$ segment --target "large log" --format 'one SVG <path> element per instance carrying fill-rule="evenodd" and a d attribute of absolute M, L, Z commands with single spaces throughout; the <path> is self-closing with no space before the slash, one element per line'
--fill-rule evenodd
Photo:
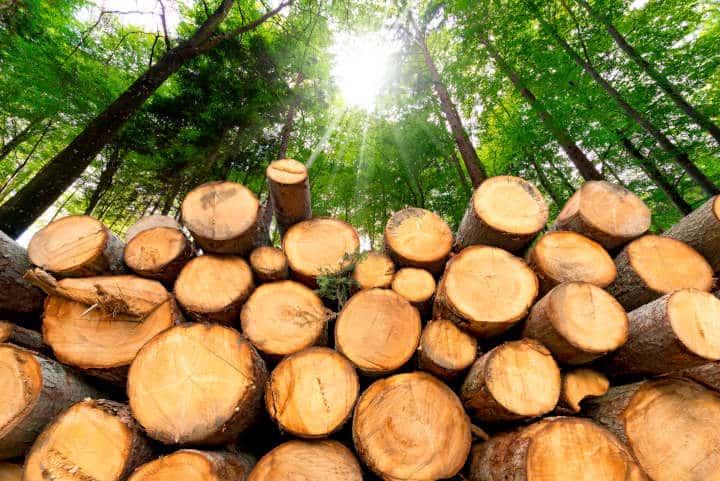
<path fill-rule="evenodd" d="M 233 329 L 215 324 L 191 324 L 173 327 L 156 336 L 139 351 L 129 370 L 127 389 L 131 409 L 134 416 L 151 437 L 167 444 L 224 444 L 232 441 L 254 422 L 261 408 L 263 389 L 268 376 L 265 363 L 249 342 Z"/>
<path fill-rule="evenodd" d="M 159 280 L 171 287 L 183 266 L 194 256 L 194 249 L 182 231 L 180 226 L 175 219 L 167 216 L 154 215 L 141 218 L 137 223 L 128 230 L 123 257 L 124 262 L 133 271 L 141 276 Z"/>
<path fill-rule="evenodd" d="M 256 460 L 251 455 L 219 451 L 203 451 L 192 449 L 183 449 L 149 462 L 137 468 L 127 481 L 245 481 Z"/>
<path fill-rule="evenodd" d="M 430 313 L 432 306 L 432 302 L 436 289 L 436 282 L 432 275 L 427 270 L 416 268 L 406 267 L 397 271 L 393 277 L 391 286 L 394 291 L 409 301 L 421 314 L 424 317 Z"/>
<path fill-rule="evenodd" d="M 624 248 L 615 260 L 618 272 L 617 279 L 608 287 L 608 291 L 629 311 L 648 303 L 664 295 L 680 289 L 693 288 L 704 291 L 710 291 L 713 286 L 713 272 L 706 260 L 692 248 L 682 242 L 669 238 L 651 235 L 646 235 L 632 242 Z"/>
<path fill-rule="evenodd" d="M 267 384 L 265 394 L 265 405 L 272 419 L 276 421 L 282 431 L 304 438 L 319 438 L 328 436 L 339 429 L 350 417 L 359 393 L 359 380 L 354 368 L 346 358 L 332 349 L 324 348 L 310 348 L 284 358 L 273 371 Z"/>
<path fill-rule="evenodd" d="M 609 250 L 614 249 L 646 233 L 651 226 L 651 215 L 650 211 L 641 199 L 633 193 L 623 187 L 603 181 L 590 181 L 583 184 L 567 202 L 559 214 L 550 230 L 571 231 L 576 231 L 598 242 Z"/>
<path fill-rule="evenodd" d="M 610 383 L 606 376 L 594 370 L 585 368 L 580 368 L 562 373 L 562 386 L 560 400 L 556 409 L 556 413 L 576 414 L 582 411 L 581 403 L 588 398 L 597 397 L 606 394 L 609 389 Z"/>
<path fill-rule="evenodd" d="M 273 162 L 267 167 L 266 173 L 273 210 L 281 236 L 293 225 L 299 222 L 312 218 L 308 172 L 305 165 L 293 159 L 281 159 Z"/>
<path fill-rule="evenodd" d="M 413 207 L 408 207 L 393 214 L 387 223 L 384 233 L 384 250 L 399 267 L 415 267 L 428 270 L 435 275 L 439 275 L 442 271 L 452 248 L 453 238 L 452 233 L 446 222 L 436 214 L 427 210 Z"/>
<path fill-rule="evenodd" d="M 423 481 L 449 478 L 457 474 L 464 464 L 471 446 L 471 429 L 469 420 L 458 398 L 446 385 L 427 373 L 413 372 L 394 376 L 374 382 L 362 395 L 357 404 L 353 421 L 353 438 L 356 451 L 368 467 L 379 476 L 388 481 Z"/>
<path fill-rule="evenodd" d="M 710 390 L 691 380 L 680 378 L 665 378 L 612 388 L 605 396 L 589 400 L 584 411 L 595 420 L 609 429 L 628 446 L 640 465 L 653 481 L 705 481 L 716 480 L 720 471 L 720 455 L 717 450 L 720 443 L 720 393 Z"/>
<path fill-rule="evenodd" d="M 481 338 L 487 338 L 505 332 L 526 316 L 538 293 L 538 282 L 536 276 L 523 260 L 501 249 L 487 246 L 473 246 L 465 249 L 451 259 L 438 286 L 433 309 L 433 318 L 448 319 Z"/>
<path fill-rule="evenodd" d="M 476 358 L 478 348 L 476 340 L 468 334 L 458 328 L 453 322 L 446 320 L 432 320 L 423 329 L 417 354 L 418 368 L 431 373 L 444 380 L 449 380 L 457 376 L 470 366 Z"/>
<path fill-rule="evenodd" d="M 335 329 L 335 348 L 346 356 L 362 373 L 369 375 L 379 375 L 389 373 L 399 368 L 410 360 L 418 345 L 421 332 L 421 321 L 418 311 L 406 300 L 392 290 L 382 289 L 372 289 L 362 291 L 353 296 L 344 306 L 337 319 Z"/>
<path fill-rule="evenodd" d="M 43 356 L 21 348 L 6 344 L 0 344 L 0 429 L 0 459 L 6 459 L 24 455 L 40 432 L 52 419 L 69 406 L 87 397 L 99 395 L 97 391 L 89 386 L 78 376 L 58 363 Z"/>
<path fill-rule="evenodd" d="M 573 480 L 594 481 L 646 481 L 647 479 L 626 448 L 608 431 L 586 419 L 563 417 L 545 418 L 526 427 L 495 436 L 481 444 L 474 446 L 471 456 L 470 469 L 470 481 L 569 481 Z"/>
<path fill-rule="evenodd" d="M 285 280 L 289 278 L 289 270 L 287 258 L 281 249 L 271 246 L 260 246 L 253 250 L 249 258 L 249 262 L 256 279 L 257 283 L 271 282 Z"/>
<path fill-rule="evenodd" d="M 48 346 L 44 343 L 40 332 L 25 328 L 16 324 L 6 321 L 0 321 L 0 343 L 8 343 L 37 352 L 43 352 L 48 350 Z"/>
<path fill-rule="evenodd" d="M 25 271 L 31 267 L 26 250 L 0 230 L 0 316 L 12 316 L 33 317 L 41 312 L 44 298 L 43 293 L 22 277 Z"/>
<path fill-rule="evenodd" d="M 533 306 L 525 324 L 522 336 L 537 339 L 551 351 L 557 361 L 563 364 L 577 365 L 587 363 L 617 349 L 624 344 L 628 336 L 628 318 L 622 306 L 604 290 L 594 285 L 580 282 L 573 282 L 558 285 Z"/>
<path fill-rule="evenodd" d="M 49 224 L 34 235 L 28 246 L 28 255 L 31 262 L 35 265 L 62 277 L 82 277 L 113 273 L 122 273 L 124 269 L 122 258 L 123 252 L 123 243 L 99 221 L 91 217 L 82 215 L 72 215 L 57 220 Z"/>
<path fill-rule="evenodd" d="M 356 283 L 359 290 L 375 288 L 389 288 L 395 273 L 395 266 L 392 260 L 386 255 L 378 252 L 371 251 L 362 255 L 360 259 L 356 264 L 352 274 L 352 278 Z"/>
<path fill-rule="evenodd" d="M 560 371 L 550 352 L 540 343 L 531 339 L 524 339 L 504 343 L 481 356 L 473 364 L 462 385 L 459 394 L 465 406 L 481 421 L 492 423 L 504 422 L 539 416 L 548 413 L 554 409 L 560 396 L 561 384 Z"/>
<path fill-rule="evenodd" d="M 457 232 L 455 245 L 458 250 L 474 245 L 486 245 L 498 247 L 513 253 L 523 250 L 546 225 L 549 213 L 547 205 L 539 190 L 531 183 L 519 177 L 507 176 L 497 176 L 485 180 L 474 192 Z"/>
<path fill-rule="evenodd" d="M 330 481 L 362 481 L 363 477 L 359 463 L 351 451 L 340 443 L 332 440 L 320 441 L 308 441 L 292 440 L 279 445 L 261 458 L 250 474 L 247 481 L 278 481 L 282 480 L 291 481 L 315 480 Z"/>
<path fill-rule="evenodd" d="M 714 272 L 720 271 L 720 196 L 714 196 L 704 204 L 688 215 L 666 231 L 663 235 L 685 242 L 704 256 L 711 266 Z"/>
<path fill-rule="evenodd" d="M 48 425 L 33 445 L 26 459 L 23 477 L 24 481 L 45 481 L 49 480 L 80 481 L 96 480 L 117 481 L 124 481 L 136 467 L 150 460 L 152 453 L 148 440 L 144 437 L 142 430 L 133 419 L 127 406 L 113 401 L 87 399 L 71 406 Z"/>

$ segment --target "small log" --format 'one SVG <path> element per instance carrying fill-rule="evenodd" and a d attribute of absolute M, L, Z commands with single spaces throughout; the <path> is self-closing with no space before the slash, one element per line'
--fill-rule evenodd
<path fill-rule="evenodd" d="M 324 348 L 310 348 L 284 358 L 273 371 L 266 387 L 265 396 L 266 407 L 271 417 L 283 431 L 302 438 L 320 438 L 325 437 L 339 430 L 350 417 L 359 393 L 359 380 L 354 368 L 346 358 L 332 349 Z"/>
<path fill-rule="evenodd" d="M 151 437 L 166 444 L 224 444 L 235 440 L 237 436 L 254 422 L 261 409 L 263 391 L 267 376 L 266 364 L 249 342 L 233 329 L 215 324 L 191 324 L 173 327 L 154 337 L 138 353 L 129 370 L 127 389 L 131 409 L 134 416 Z"/>
<path fill-rule="evenodd" d="M 717 452 L 720 441 L 720 394 L 690 380 L 681 378 L 663 378 L 611 388 L 605 396 L 588 400 L 584 412 L 614 433 L 630 450 L 643 469 L 653 481 L 684 481 L 715 480 L 720 472 L 720 457 Z"/>
<path fill-rule="evenodd" d="M 308 172 L 305 165 L 293 159 L 281 159 L 273 162 L 267 167 L 266 173 L 273 210 L 281 236 L 293 225 L 299 222 L 312 218 Z"/>
<path fill-rule="evenodd" d="M 680 289 L 693 288 L 704 291 L 710 291 L 713 287 L 713 273 L 711 267 L 704 258 L 688 245 L 673 239 L 648 234 L 632 242 L 622 250 L 615 260 L 618 272 L 617 279 L 607 289 L 629 312 L 664 295 Z"/>
<path fill-rule="evenodd" d="M 352 276 L 356 283 L 359 290 L 375 288 L 389 288 L 393 279 L 395 272 L 395 265 L 387 255 L 374 251 L 363 254 L 360 260 L 356 263 Z"/>
<path fill-rule="evenodd" d="M 0 462 L 0 481 L 22 481 L 22 467 L 21 465 L 3 462 Z"/>
<path fill-rule="evenodd" d="M 58 363 L 43 356 L 21 348 L 6 344 L 0 344 L 0 407 L 0 459 L 8 459 L 24 455 L 41 431 L 62 411 L 74 403 L 90 396 L 97 396 L 98 392 L 89 386 L 78 376 Z"/>
<path fill-rule="evenodd" d="M 25 271 L 31 267 L 26 250 L 12 239 L 0 231 L 0 316 L 10 316 L 33 317 L 42 311 L 44 297 L 42 292 L 22 277 Z"/>
<path fill-rule="evenodd" d="M 282 250 L 271 246 L 262 246 L 253 250 L 249 258 L 250 265 L 255 276 L 256 281 L 259 283 L 271 282 L 285 280 L 289 279 L 289 271 L 288 262 L 286 257 Z"/>
<path fill-rule="evenodd" d="M 124 481 L 136 467 L 150 460 L 152 453 L 148 440 L 144 437 L 142 430 L 133 419 L 126 405 L 108 400 L 87 399 L 71 406 L 48 425 L 33 445 L 26 459 L 23 481 L 45 481 L 49 480 L 80 481 L 96 480 L 117 481 Z"/>
<path fill-rule="evenodd" d="M 164 227 L 182 231 L 182 225 L 172 217 L 165 215 L 150 215 L 142 217 L 125 232 L 125 242 L 128 243 L 137 235 L 147 230 Z"/>
<path fill-rule="evenodd" d="M 395 481 L 403 480 L 416 481 L 445 479 L 456 475 L 464 465 L 471 447 L 471 429 L 469 420 L 457 396 L 446 385 L 427 373 L 413 372 L 394 376 L 374 382 L 362 395 L 357 404 L 353 421 L 353 439 L 356 451 L 368 467 L 383 479 Z"/>
<path fill-rule="evenodd" d="M 703 255 L 711 266 L 714 272 L 720 271 L 720 196 L 715 196 L 666 231 L 663 235 L 686 243 Z"/>
<path fill-rule="evenodd" d="M 457 232 L 455 250 L 460 250 L 472 245 L 487 245 L 501 248 L 515 254 L 524 249 L 547 223 L 549 214 L 548 207 L 541 193 L 533 184 L 519 177 L 507 176 L 496 176 L 483 181 L 474 192 Z"/>
<path fill-rule="evenodd" d="M 559 403 L 556 409 L 556 413 L 575 414 L 579 413 L 582 409 L 581 404 L 585 399 L 604 395 L 608 392 L 610 384 L 606 376 L 594 370 L 585 368 L 579 368 L 562 374 L 562 389 Z"/>
<path fill-rule="evenodd" d="M 585 282 L 604 288 L 611 284 L 615 279 L 617 274 L 615 263 L 608 253 L 600 244 L 578 233 L 569 231 L 546 233 L 537 241 L 528 253 L 527 262 L 536 273 L 539 281 L 541 294 L 546 293 L 554 287 L 565 282 Z"/>
<path fill-rule="evenodd" d="M 651 226 L 651 212 L 640 198 L 630 191 L 617 185 L 603 181 L 590 181 L 584 183 L 565 204 L 550 230 L 561 231 L 574 231 L 584 235 L 596 241 L 609 250 L 617 248 L 645 234 Z"/>
<path fill-rule="evenodd" d="M 28 245 L 28 255 L 31 263 L 60 277 L 82 277 L 122 273 L 124 269 L 122 258 L 124 244 L 99 221 L 91 217 L 82 215 L 71 215 L 52 222 L 35 234 Z"/>
<path fill-rule="evenodd" d="M 537 341 L 529 339 L 504 343 L 478 358 L 472 366 L 460 390 L 460 396 L 465 406 L 473 412 L 476 418 L 484 422 L 495 423 L 511 421 L 544 415 L 554 409 L 560 396 L 561 384 L 560 371 L 549 350 Z"/>
<path fill-rule="evenodd" d="M 418 368 L 431 373 L 444 380 L 449 380 L 456 377 L 471 365 L 476 359 L 478 346 L 475 339 L 457 327 L 453 322 L 446 320 L 435 320 L 428 323 L 423 329 L 418 350 Z"/>
<path fill-rule="evenodd" d="M 487 246 L 473 246 L 463 250 L 449 262 L 444 275 L 438 286 L 433 309 L 433 317 L 437 319 L 449 319 L 478 337 L 484 339 L 505 332 L 526 316 L 538 293 L 538 281 L 534 273 L 523 260 L 501 249 Z"/>
<path fill-rule="evenodd" d="M 592 284 L 577 282 L 558 285 L 533 306 L 524 328 L 523 337 L 537 339 L 551 351 L 558 362 L 562 364 L 576 365 L 587 363 L 617 349 L 624 344 L 628 336 L 628 318 L 622 306 L 604 290 Z"/>
<path fill-rule="evenodd" d="M 421 332 L 421 321 L 418 311 L 406 300 L 392 290 L 382 289 L 372 289 L 362 291 L 353 296 L 344 306 L 337 319 L 335 329 L 335 348 L 346 356 L 362 373 L 369 375 L 387 374 L 399 368 L 411 359 L 418 345 Z"/>
<path fill-rule="evenodd" d="M 159 280 L 166 285 L 172 286 L 184 265 L 194 256 L 194 250 L 190 243 L 181 230 L 171 227 L 156 227 L 143 230 L 132 237 L 125 245 L 123 260 L 132 271 L 141 276 Z"/>
<path fill-rule="evenodd" d="M 9 343 L 37 352 L 43 352 L 47 350 L 48 346 L 44 344 L 41 333 L 30 329 L 25 328 L 13 323 L 6 321 L 0 321 L 0 343 Z"/>
<path fill-rule="evenodd" d="M 292 440 L 279 445 L 261 458 L 248 477 L 247 481 L 278 481 L 283 480 L 290 481 L 311 480 L 334 481 L 362 481 L 363 477 L 359 463 L 351 451 L 339 442 L 331 440 L 321 441 L 310 441 Z"/>
<path fill-rule="evenodd" d="M 677 375 L 691 379 L 708 387 L 716 391 L 720 392 L 720 361 L 717 361 L 686 369 L 676 373 Z"/>
<path fill-rule="evenodd" d="M 425 317 L 431 312 L 433 299 L 436 289 L 436 285 L 435 280 L 430 272 L 423 269 L 406 267 L 398 271 L 394 276 L 392 280 L 392 290 L 399 294 L 407 300 Z"/>
<path fill-rule="evenodd" d="M 219 451 L 203 451 L 192 449 L 181 449 L 171 454 L 146 463 L 136 469 L 127 481 L 245 481 L 256 461 L 251 455 Z"/>
<path fill-rule="evenodd" d="M 228 325 L 236 323 L 243 305 L 254 289 L 253 275 L 250 267 L 244 259 L 234 256 L 203 255 L 195 258 L 186 264 L 180 273 L 175 283 L 174 291 L 177 299 L 183 310 L 190 318 L 199 322 L 215 322 Z"/>
<path fill-rule="evenodd" d="M 327 327 L 328 313 L 321 300 L 313 291 L 302 284 L 292 281 L 280 281 L 261 285 L 253 293 L 243 307 L 240 316 L 243 333 L 256 348 L 272 357 L 280 357 L 300 351 L 311 346 L 325 344 L 327 337 Z"/>
<path fill-rule="evenodd" d="M 427 210 L 413 207 L 408 207 L 393 214 L 387 223 L 384 233 L 384 249 L 398 267 L 413 267 L 425 269 L 436 275 L 441 274 L 452 248 L 453 238 L 452 233 L 446 222 L 436 214 Z"/>

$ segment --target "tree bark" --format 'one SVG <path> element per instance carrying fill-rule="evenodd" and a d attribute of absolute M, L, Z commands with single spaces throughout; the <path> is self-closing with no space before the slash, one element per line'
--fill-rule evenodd
<path fill-rule="evenodd" d="M 553 200 L 557 206 L 561 208 L 564 202 L 560 195 L 556 192 L 552 184 L 547 177 L 543 171 L 534 155 L 530 154 L 529 157 L 534 168 L 540 184 Z"/>
<path fill-rule="evenodd" d="M 27 164 L 36 150 L 37 148 L 44 138 L 49 130 L 52 124 L 51 120 L 45 127 L 30 151 L 21 163 L 17 165 L 12 174 L 8 177 L 0 188 L 0 193 L 4 192 L 7 187 L 12 183 L 15 178 L 20 172 Z M 3 156 L 0 154 L 0 162 Z"/>
<path fill-rule="evenodd" d="M 44 296 L 42 292 L 23 278 L 24 272 L 31 267 L 26 250 L 10 238 L 0 231 L 0 316 L 16 317 L 15 316 L 32 318 L 42 312 Z"/>
<path fill-rule="evenodd" d="M 112 152 L 102 168 L 98 182 L 90 198 L 87 206 L 85 210 L 85 215 L 91 215 L 101 197 L 108 189 L 112 184 L 113 179 L 121 164 L 120 148 L 116 145 L 113 149 Z"/>
<path fill-rule="evenodd" d="M 714 272 L 720 272 L 720 196 L 715 196 L 667 230 L 663 235 L 686 243 L 703 255 L 710 264 Z"/>
<path fill-rule="evenodd" d="M 294 126 L 295 113 L 301 99 L 299 92 L 296 92 L 290 102 L 286 116 L 286 120 L 281 131 L 280 138 L 280 146 L 278 152 L 278 159 L 286 159 L 290 136 Z M 304 76 L 303 72 L 298 72 L 295 81 L 295 89 L 299 88 L 302 84 L 304 80 Z"/>
<path fill-rule="evenodd" d="M 0 149 L 0 161 L 1 161 L 31 135 L 34 128 L 37 125 L 38 121 L 30 121 L 27 125 Z"/>
<path fill-rule="evenodd" d="M 469 196 L 471 193 L 471 184 L 462 168 L 458 159 L 455 151 L 447 156 L 448 160 L 455 169 L 458 175 L 461 186 L 464 192 Z"/>

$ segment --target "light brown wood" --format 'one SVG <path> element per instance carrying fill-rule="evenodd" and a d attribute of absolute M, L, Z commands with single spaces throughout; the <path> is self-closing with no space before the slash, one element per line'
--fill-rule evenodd
<path fill-rule="evenodd" d="M 359 463 L 351 451 L 337 441 L 307 441 L 293 440 L 284 443 L 272 450 L 260 459 L 246 481 L 308 481 L 312 480 L 333 481 L 362 481 L 363 477 Z"/>
<path fill-rule="evenodd" d="M 0 459 L 7 459 L 24 455 L 44 427 L 57 415 L 72 404 L 86 397 L 99 395 L 97 391 L 89 386 L 78 376 L 58 363 L 45 357 L 24 349 L 6 344 L 0 344 L 0 421 Z"/>
<path fill-rule="evenodd" d="M 547 223 L 549 214 L 547 205 L 539 190 L 531 183 L 519 177 L 507 176 L 490 177 L 481 183 L 474 192 L 457 232 L 456 245 L 458 249 L 480 244 L 499 247 L 513 253 L 523 250 Z"/>
<path fill-rule="evenodd" d="M 15 316 L 33 317 L 42 311 L 44 297 L 42 292 L 23 278 L 24 272 L 31 267 L 26 250 L 0 230 L 0 316 L 17 317 Z"/>
<path fill-rule="evenodd" d="M 309 348 L 284 358 L 273 371 L 265 390 L 265 405 L 271 417 L 283 431 L 299 437 L 312 438 L 325 437 L 338 430 L 350 417 L 359 393 L 359 380 L 354 368 L 346 358 L 334 350 L 326 348 Z"/>
<path fill-rule="evenodd" d="M 562 387 L 560 401 L 556 409 L 558 413 L 563 412 L 571 414 L 579 413 L 582 409 L 581 404 L 585 399 L 601 396 L 607 393 L 610 385 L 609 381 L 606 376 L 594 370 L 586 368 L 579 368 L 562 373 Z"/>
<path fill-rule="evenodd" d="M 418 311 L 406 300 L 392 290 L 384 289 L 369 289 L 355 294 L 344 306 L 337 319 L 335 329 L 335 348 L 346 356 L 361 372 L 370 375 L 379 375 L 389 373 L 399 368 L 410 360 L 418 345 L 421 332 L 421 321 Z"/>
<path fill-rule="evenodd" d="M 617 280 L 608 287 L 608 291 L 629 311 L 679 289 L 692 288 L 709 292 L 713 286 L 713 273 L 711 267 L 704 258 L 688 245 L 673 239 L 648 234 L 632 242 L 622 250 L 615 260 L 618 272 Z"/>
<path fill-rule="evenodd" d="M 41 333 L 37 331 L 25 328 L 13 323 L 6 321 L 0 321 L 0 343 L 8 343 L 37 352 L 43 352 L 47 350 L 48 346 L 44 344 Z"/>
<path fill-rule="evenodd" d="M 297 352 L 308 347 L 325 343 L 327 336 L 327 327 L 328 313 L 321 300 L 311 289 L 295 281 L 279 281 L 261 285 L 253 293 L 243 307 L 240 317 L 243 334 L 261 351 L 271 357 L 279 357 Z"/>
<path fill-rule="evenodd" d="M 204 255 L 195 258 L 186 264 L 180 273 L 175 283 L 174 291 L 177 299 L 186 314 L 191 318 L 199 322 L 215 322 L 228 325 L 236 324 L 243 305 L 254 289 L 253 275 L 250 267 L 244 259 L 234 256 Z"/>
<path fill-rule="evenodd" d="M 651 226 L 651 215 L 650 211 L 641 199 L 633 193 L 623 187 L 604 181 L 590 181 L 583 184 L 567 202 L 559 214 L 551 229 L 563 231 L 576 231 L 596 241 L 609 250 L 614 249 L 646 233 Z"/>
<path fill-rule="evenodd" d="M 685 242 L 704 256 L 711 266 L 714 272 L 720 271 L 720 196 L 714 196 L 704 204 L 688 215 L 666 231 L 663 235 Z"/>
<path fill-rule="evenodd" d="M 391 289 L 406 299 L 424 316 L 430 313 L 432 307 L 432 303 L 436 288 L 436 283 L 431 273 L 423 269 L 406 267 L 397 271 L 392 280 Z"/>
<path fill-rule="evenodd" d="M 267 379 L 265 363 L 249 342 L 233 329 L 215 324 L 194 324 L 190 323 L 171 328 L 156 336 L 139 351 L 129 370 L 127 389 L 133 415 L 152 438 L 167 444 L 222 444 L 230 442 L 254 422 L 261 408 L 264 385 Z"/>
<path fill-rule="evenodd" d="M 649 481 L 625 447 L 608 431 L 586 419 L 563 417 L 555 417 L 542 420 L 523 428 L 494 436 L 487 442 L 474 446 L 471 456 L 470 471 L 470 481 L 572 481 Z"/>
<path fill-rule="evenodd" d="M 456 475 L 463 466 L 470 450 L 471 440 L 470 422 L 458 398 L 446 385 L 427 373 L 413 372 L 394 376 L 374 382 L 362 395 L 357 404 L 353 421 L 353 438 L 356 451 L 370 469 L 386 481 L 421 481 L 445 479 Z"/>
<path fill-rule="evenodd" d="M 444 380 L 449 380 L 457 376 L 470 366 L 476 358 L 478 347 L 475 339 L 457 327 L 452 321 L 444 320 L 432 320 L 423 329 L 417 354 L 419 369 L 429 372 Z"/>
<path fill-rule="evenodd" d="M 614 261 L 603 247 L 598 243 L 578 233 L 569 231 L 546 233 L 534 244 L 527 256 L 527 262 L 537 274 L 541 293 L 545 293 L 562 282 L 585 282 L 605 288 L 615 280 L 617 273 Z"/>
<path fill-rule="evenodd" d="M 586 405 L 586 413 L 609 429 L 627 445 L 641 466 L 653 481 L 716 481 L 720 475 L 720 454 L 717 449 L 720 444 L 720 394 L 690 380 L 679 378 L 666 378 L 611 388 L 605 396 L 589 400 Z"/>
<path fill-rule="evenodd" d="M 360 244 L 358 234 L 352 226 L 339 220 L 327 218 L 315 218 L 294 225 L 288 230 L 283 238 L 283 250 L 288 259 L 288 263 L 294 278 L 313 287 L 316 287 L 315 279 L 324 274 L 333 273 L 348 265 L 350 261 L 349 257 L 358 253 Z"/>
<path fill-rule="evenodd" d="M 537 341 L 529 339 L 504 343 L 483 355 L 475 361 L 461 387 L 459 394 L 465 406 L 481 421 L 492 423 L 503 422 L 544 415 L 554 409 L 560 396 L 561 384 L 560 371 L 549 350 Z"/>
<path fill-rule="evenodd" d="M 183 449 L 149 462 L 137 468 L 130 477 L 128 481 L 245 481 L 256 460 L 248 454 L 217 451 L 202 451 L 194 449 Z"/>
<path fill-rule="evenodd" d="M 284 235 L 288 228 L 299 222 L 312 218 L 310 195 L 310 188 L 307 168 L 304 164 L 293 159 L 281 159 L 273 162 L 267 167 L 266 173 L 271 201 L 274 213 L 280 233 Z"/>
<path fill-rule="evenodd" d="M 133 419 L 127 406 L 113 401 L 87 399 L 70 407 L 49 424 L 33 445 L 26 459 L 23 481 L 45 481 L 52 480 L 75 481 L 101 480 L 106 481 L 124 481 L 136 467 L 149 460 L 152 455 L 150 446 L 141 429 Z"/>
<path fill-rule="evenodd" d="M 165 215 L 148 215 L 140 218 L 137 222 L 127 229 L 125 236 L 125 242 L 129 243 L 132 239 L 143 231 L 161 227 L 170 228 L 180 231 L 182 230 L 182 226 L 175 218 Z"/>
<path fill-rule="evenodd" d="M 248 255 L 256 246 L 267 244 L 267 226 L 263 225 L 260 204 L 254 193 L 240 184 L 224 181 L 216 181 L 200 185 L 188 193 L 181 206 L 182 222 L 188 229 L 199 246 L 207 253 Z"/>
<path fill-rule="evenodd" d="M 288 262 L 286 257 L 282 250 L 271 246 L 260 246 L 252 251 L 249 258 L 249 261 L 256 280 L 259 283 L 278 281 L 289 279 L 289 271 Z"/>
<path fill-rule="evenodd" d="M 22 466 L 17 464 L 8 463 L 0 462 L 0 481 L 22 481 Z"/>
<path fill-rule="evenodd" d="M 126 244 L 123 257 L 125 263 L 132 271 L 141 276 L 159 280 L 165 284 L 171 286 L 184 266 L 194 255 L 194 251 L 190 243 L 181 230 L 171 227 L 154 227 L 142 231 L 133 236 Z"/>
<path fill-rule="evenodd" d="M 477 337 L 484 339 L 505 332 L 526 316 L 538 293 L 538 282 L 536 276 L 523 260 L 501 249 L 487 246 L 472 246 L 465 249 L 451 259 L 438 286 L 433 309 L 433 317 L 451 320 Z"/>
<path fill-rule="evenodd" d="M 72 215 L 53 221 L 34 235 L 28 246 L 28 255 L 31 263 L 61 277 L 81 277 L 112 273 L 121 273 L 124 269 L 122 261 L 123 243 L 99 221 L 91 217 L 82 215 Z"/>
<path fill-rule="evenodd" d="M 427 210 L 414 207 L 408 207 L 393 214 L 387 223 L 384 233 L 384 250 L 392 259 L 398 267 L 415 267 L 425 269 L 436 275 L 441 273 L 451 251 L 453 240 L 452 232 L 445 221 L 436 214 Z"/>
<path fill-rule="evenodd" d="M 352 276 L 356 283 L 358 289 L 385 288 L 390 287 L 395 271 L 395 267 L 393 261 L 386 255 L 375 251 L 371 251 L 363 254 L 361 258 L 356 264 Z"/>
<path fill-rule="evenodd" d="M 557 361 L 563 364 L 577 365 L 587 363 L 617 349 L 624 344 L 628 336 L 628 317 L 623 308 L 614 298 L 601 288 L 591 284 L 579 282 L 563 283 L 554 288 L 533 306 L 525 324 L 522 336 L 537 339 L 551 351 Z"/>

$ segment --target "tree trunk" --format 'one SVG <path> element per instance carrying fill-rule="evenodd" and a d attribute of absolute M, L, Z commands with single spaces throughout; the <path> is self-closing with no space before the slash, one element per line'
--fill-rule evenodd
<path fill-rule="evenodd" d="M 363 481 L 363 474 L 358 461 L 350 450 L 342 444 L 333 440 L 311 441 L 292 440 L 279 445 L 261 458 L 248 477 L 246 481 L 270 481 L 300 479 L 305 480 L 344 481 Z"/>
<path fill-rule="evenodd" d="M 560 195 L 555 191 L 554 187 L 539 164 L 539 163 L 534 155 L 530 154 L 529 157 L 533 166 L 539 181 L 543 188 L 553 200 L 558 207 L 560 207 L 563 205 L 564 201 Z"/>
<path fill-rule="evenodd" d="M 569 371 L 563 372 L 562 377 L 562 389 L 559 403 L 555 410 L 555 413 L 561 414 L 577 414 L 581 412 L 582 408 L 581 403 L 585 400 L 589 398 L 605 395 L 609 389 L 610 383 L 606 376 L 596 371 L 585 368 L 580 368 Z"/>
<path fill-rule="evenodd" d="M 443 380 L 448 381 L 455 378 L 472 365 L 476 358 L 478 350 L 477 341 L 471 336 L 457 327 L 453 322 L 446 320 L 432 320 L 423 329 L 417 354 L 417 360 L 418 368 L 431 373 Z"/>
<path fill-rule="evenodd" d="M 398 270 L 393 277 L 391 286 L 393 291 L 399 294 L 411 303 L 420 313 L 423 318 L 427 318 L 431 312 L 433 298 L 436 288 L 436 282 L 432 275 L 427 270 L 409 267 Z"/>
<path fill-rule="evenodd" d="M 280 146 L 278 152 L 278 159 L 285 159 L 286 157 L 290 138 L 294 125 L 295 113 L 301 99 L 300 93 L 296 92 L 293 96 L 288 107 L 285 123 L 281 131 L 280 140 Z M 304 76 L 303 72 L 298 72 L 295 81 L 295 89 L 298 89 L 302 84 L 304 80 Z"/>
<path fill-rule="evenodd" d="M 470 195 L 472 191 L 471 186 L 472 185 L 465 174 L 465 172 L 462 168 L 458 159 L 455 150 L 449 155 L 447 157 L 448 161 L 455 169 L 458 175 L 460 185 L 466 195 Z"/>
<path fill-rule="evenodd" d="M 34 128 L 40 122 L 37 120 L 35 121 L 31 121 L 19 132 L 9 141 L 0 148 L 0 161 L 4 160 L 6 156 L 10 153 L 29 137 L 32 133 Z"/>
<path fill-rule="evenodd" d="M 45 127 L 30 151 L 21 163 L 17 165 L 13 172 L 5 181 L 0 188 L 0 193 L 4 192 L 11 184 L 15 178 L 27 164 L 38 147 L 46 135 L 52 125 L 52 121 L 49 121 Z M 2 160 L 2 156 L 0 154 L 0 161 Z M 3 194 L 3 199 L 5 197 Z"/>
<path fill-rule="evenodd" d="M 715 272 L 720 271 L 720 196 L 715 196 L 693 212 L 682 219 L 676 224 L 668 229 L 663 235 L 686 243 L 695 249 L 706 258 Z"/>
<path fill-rule="evenodd" d="M 182 449 L 149 462 L 139 467 L 133 472 L 128 481 L 174 481 L 194 479 L 195 476 L 203 476 L 199 479 L 217 481 L 245 481 L 255 462 L 254 458 L 248 454 L 222 451 L 202 451 L 194 449 Z"/>
<path fill-rule="evenodd" d="M 30 318 L 40 314 L 42 310 L 44 297 L 42 292 L 33 286 L 22 277 L 25 271 L 31 267 L 26 250 L 10 238 L 0 231 L 0 316 L 11 318 L 18 316 L 24 318 Z"/>
<path fill-rule="evenodd" d="M 266 170 L 266 175 L 269 188 L 269 197 L 281 237 L 293 224 L 312 218 L 309 178 L 308 171 L 305 165 L 295 160 L 282 158 L 271 163 Z"/>
<path fill-rule="evenodd" d="M 438 276 L 443 270 L 452 248 L 453 237 L 449 227 L 445 221 L 436 214 L 424 209 L 413 207 L 408 207 L 393 214 L 386 224 L 384 235 L 384 250 L 399 267 L 415 267 L 425 269 Z"/>
<path fill-rule="evenodd" d="M 117 145 L 113 147 L 112 151 L 102 168 L 98 182 L 90 198 L 84 213 L 88 216 L 92 214 L 101 196 L 109 189 L 112 184 L 113 179 L 119 168 L 122 162 L 120 149 Z"/>

